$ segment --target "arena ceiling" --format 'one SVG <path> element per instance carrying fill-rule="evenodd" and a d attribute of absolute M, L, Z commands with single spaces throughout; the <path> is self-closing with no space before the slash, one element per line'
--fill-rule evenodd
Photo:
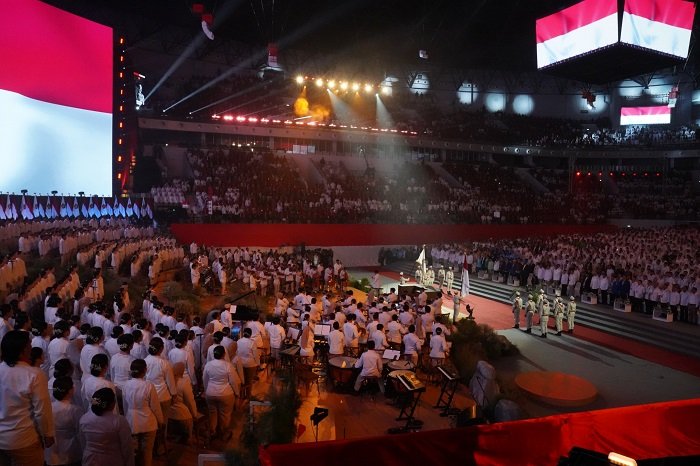
<path fill-rule="evenodd" d="M 234 41 L 254 46 L 263 46 L 270 42 L 279 42 L 281 54 L 292 49 L 307 56 L 324 57 L 336 67 L 339 62 L 360 72 L 374 71 L 366 68 L 387 67 L 388 63 L 420 63 L 419 50 L 427 50 L 430 63 L 461 68 L 484 68 L 523 71 L 536 69 L 535 44 L 535 19 L 560 10 L 581 0 L 275 0 L 44 0 L 48 3 L 112 26 L 126 35 L 130 44 L 137 46 L 142 41 L 163 34 L 172 34 L 173 28 L 196 33 L 200 27 L 198 17 L 191 13 L 192 3 L 201 3 L 214 17 L 215 42 Z M 693 46 L 693 56 L 698 54 Z"/>

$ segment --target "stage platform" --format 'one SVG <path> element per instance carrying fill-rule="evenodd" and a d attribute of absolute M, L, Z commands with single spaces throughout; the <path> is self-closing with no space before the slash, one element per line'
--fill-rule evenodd
<path fill-rule="evenodd" d="M 519 374 L 515 377 L 515 384 L 529 396 L 537 400 L 556 407 L 579 407 L 587 405 L 593 402 L 598 394 L 596 387 L 586 380 L 575 375 L 551 371 L 532 371 Z"/>

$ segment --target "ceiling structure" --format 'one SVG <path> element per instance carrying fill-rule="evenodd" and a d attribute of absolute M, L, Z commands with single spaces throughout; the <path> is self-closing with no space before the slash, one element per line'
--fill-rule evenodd
<path fill-rule="evenodd" d="M 124 35 L 132 48 L 157 42 L 166 54 L 182 48 L 201 32 L 199 17 L 191 12 L 192 3 L 202 3 L 206 11 L 213 13 L 215 41 L 204 41 L 198 52 L 198 58 L 217 53 L 224 55 L 229 47 L 262 49 L 270 42 L 279 43 L 281 57 L 292 62 L 290 68 L 308 67 L 312 73 L 341 68 L 355 74 L 386 73 L 393 67 L 422 66 L 462 69 L 485 69 L 515 71 L 536 71 L 535 40 L 535 20 L 568 7 L 581 0 L 337 0 L 125 0 L 117 1 L 95 0 L 43 0 L 47 3 L 111 26 Z M 679 65 L 693 69 L 698 53 L 693 33 L 690 60 Z M 594 82 L 590 72 L 582 75 L 581 81 Z M 418 58 L 419 50 L 426 50 L 429 60 Z"/>

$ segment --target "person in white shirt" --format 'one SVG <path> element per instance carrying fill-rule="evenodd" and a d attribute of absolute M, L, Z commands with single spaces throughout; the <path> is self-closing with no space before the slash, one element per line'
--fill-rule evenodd
<path fill-rule="evenodd" d="M 91 359 L 90 371 L 82 381 L 81 394 L 85 413 L 90 409 L 90 404 L 93 394 L 101 388 L 108 388 L 116 392 L 115 384 L 104 377 L 108 373 L 109 361 L 107 355 L 103 354 L 97 354 Z M 115 404 L 115 414 L 118 414 L 117 409 Z"/>
<path fill-rule="evenodd" d="M 345 339 L 344 342 L 346 348 L 346 352 L 348 356 L 356 357 L 358 353 L 359 345 L 359 334 L 358 329 L 356 323 L 356 318 L 354 314 L 350 314 L 352 315 L 347 316 L 347 321 L 343 325 L 343 331 Z"/>
<path fill-rule="evenodd" d="M 374 348 L 378 351 L 382 351 L 389 347 L 384 330 L 383 324 L 378 324 L 373 332 L 369 335 L 368 344 L 371 340 L 374 344 Z"/>
<path fill-rule="evenodd" d="M 113 356 L 110 360 L 110 365 L 109 369 L 110 379 L 115 385 L 118 405 L 122 413 L 123 412 L 122 391 L 125 384 L 130 378 L 130 369 L 131 363 L 135 358 L 130 354 L 134 344 L 134 339 L 132 334 L 126 334 L 119 337 L 118 342 L 120 352 Z"/>
<path fill-rule="evenodd" d="M 231 437 L 230 418 L 235 402 L 235 396 L 240 396 L 241 381 L 232 365 L 224 360 L 225 351 L 222 346 L 218 345 L 213 350 L 214 359 L 206 364 L 203 373 L 203 382 L 209 415 L 209 426 L 210 438 L 221 436 L 225 441 Z"/>
<path fill-rule="evenodd" d="M 147 368 L 146 362 L 142 359 L 136 359 L 131 364 L 130 372 L 132 378 L 124 384 L 123 393 L 124 415 L 128 422 L 134 442 L 138 465 L 151 466 L 156 433 L 165 422 L 155 386 L 149 381 L 145 379 Z"/>
<path fill-rule="evenodd" d="M 97 354 L 106 354 L 104 349 L 101 346 L 103 339 L 103 331 L 101 327 L 92 327 L 88 332 L 85 340 L 85 344 L 80 353 L 80 368 L 82 372 L 82 378 L 84 379 L 90 375 L 90 367 L 93 356 Z"/>
<path fill-rule="evenodd" d="M 408 333 L 403 336 L 404 350 L 404 357 L 412 362 L 415 368 L 418 364 L 419 360 L 419 356 L 421 352 L 423 344 L 423 341 L 418 338 L 415 333 L 415 325 L 411 324 L 408 328 Z"/>
<path fill-rule="evenodd" d="M 276 316 L 272 319 L 271 325 L 270 325 L 267 330 L 269 337 L 271 353 L 271 359 L 275 361 L 279 358 L 279 351 L 281 347 L 283 341 L 285 337 L 285 332 L 284 328 L 280 324 L 280 317 Z"/>
<path fill-rule="evenodd" d="M 192 435 L 194 420 L 200 416 L 196 406 L 192 385 L 188 377 L 184 377 L 185 371 L 185 364 L 178 362 L 173 365 L 173 371 L 176 382 L 177 390 L 177 396 L 173 398 L 173 402 L 166 417 L 178 427 L 175 431 L 182 431 L 179 442 L 182 444 L 187 444 L 189 439 Z"/>
<path fill-rule="evenodd" d="M 0 344 L 0 351 L 2 358 L 0 365 L 0 425 L 0 464 L 18 464 L 32 466 L 41 466 L 44 462 L 43 447 L 51 447 L 55 441 L 55 429 L 48 389 L 47 379 L 43 372 L 29 366 L 31 346 L 29 333 L 18 330 L 14 330 L 7 333 Z"/>
<path fill-rule="evenodd" d="M 441 327 L 436 328 L 434 333 L 430 340 L 430 353 L 431 363 L 435 366 L 440 365 L 444 362 L 448 349 L 447 343 L 443 334 Z"/>
<path fill-rule="evenodd" d="M 50 364 L 50 373 L 53 372 L 53 368 L 56 362 L 61 359 L 69 358 L 69 350 L 70 342 L 68 338 L 70 330 L 70 326 L 67 321 L 58 321 L 54 327 L 54 338 L 48 345 L 47 351 Z"/>
<path fill-rule="evenodd" d="M 177 395 L 177 390 L 170 362 L 164 356 L 164 344 L 162 338 L 156 337 L 151 340 L 148 349 L 149 355 L 144 359 L 147 365 L 146 380 L 151 381 L 155 387 L 158 394 L 158 398 L 161 405 L 161 411 L 164 415 L 168 412 L 173 396 Z M 156 446 L 157 449 L 159 444 L 165 440 L 166 435 L 165 426 L 159 437 Z"/>
<path fill-rule="evenodd" d="M 387 325 L 387 340 L 391 348 L 396 350 L 400 349 L 401 344 L 403 336 L 406 332 L 405 328 L 398 322 L 399 316 L 396 314 L 394 314 L 391 319 L 392 319 Z"/>
<path fill-rule="evenodd" d="M 367 351 L 364 352 L 355 363 L 355 368 L 362 369 L 355 382 L 354 389 L 358 393 L 365 379 L 369 377 L 380 378 L 382 373 L 383 365 L 381 355 L 375 349 L 375 344 L 373 340 L 369 340 L 367 344 Z M 381 392 L 384 393 L 384 387 L 380 380 L 378 384 Z"/>
<path fill-rule="evenodd" d="M 71 402 L 74 391 L 73 383 L 71 377 L 59 377 L 53 381 L 52 390 L 54 400 L 51 405 L 55 424 L 55 445 L 45 449 L 45 461 L 48 466 L 76 464 L 82 460 L 82 451 L 78 436 L 80 418 L 85 412 Z"/>
<path fill-rule="evenodd" d="M 252 331 L 249 327 L 242 330 L 242 338 L 239 339 L 237 343 L 237 355 L 244 369 L 244 383 L 246 387 L 247 393 L 249 393 L 248 389 L 252 386 L 253 381 L 256 376 L 260 361 L 256 343 L 251 339 Z"/>
<path fill-rule="evenodd" d="M 83 449 L 82 466 L 102 466 L 107 464 L 117 466 L 134 466 L 134 452 L 129 424 L 125 418 L 114 413 L 116 402 L 116 396 L 110 388 L 102 388 L 94 394 L 90 411 L 82 416 L 79 422 L 79 438 Z"/>
<path fill-rule="evenodd" d="M 344 333 L 340 330 L 340 326 L 337 321 L 333 323 L 333 329 L 330 333 L 328 338 L 329 340 L 329 357 L 342 356 L 345 350 L 345 337 Z"/>

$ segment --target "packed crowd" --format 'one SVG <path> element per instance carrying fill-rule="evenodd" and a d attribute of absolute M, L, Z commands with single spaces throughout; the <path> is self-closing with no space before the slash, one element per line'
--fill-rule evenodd
<path fill-rule="evenodd" d="M 43 299 L 26 312 L 12 296 L 0 306 L 0 378 L 0 460 L 25 465 L 109 464 L 118 465 L 151 464 L 152 458 L 174 439 L 186 445 L 193 439 L 194 423 L 205 416 L 211 440 L 231 438 L 231 416 L 236 405 L 249 397 L 260 370 L 267 365 L 278 367 L 284 347 L 299 347 L 299 370 L 315 359 L 351 356 L 359 374 L 353 388 L 360 391 L 367 381 L 382 377 L 382 351 L 395 348 L 409 364 L 433 367 L 443 362 L 450 348 L 444 337 L 451 331 L 441 313 L 441 297 L 432 302 L 424 293 L 415 297 L 398 296 L 392 288 L 379 296 L 378 273 L 372 278 L 374 289 L 365 302 L 356 300 L 351 291 L 343 292 L 348 277 L 341 262 L 321 250 L 292 253 L 244 249 L 203 249 L 191 243 L 187 256 L 167 238 L 145 246 L 152 251 L 173 251 L 167 257 L 175 267 L 188 267 L 194 291 L 200 287 L 198 267 L 218 270 L 215 279 L 223 293 L 234 278 L 258 294 L 276 293 L 274 310 L 266 317 L 241 317 L 233 303 L 203 315 L 186 315 L 159 300 L 150 289 L 138 303 L 130 298 L 127 285 L 119 288 L 111 303 L 101 295 L 102 279 L 99 266 L 89 284 L 77 284 L 75 268 L 66 277 L 72 288 L 66 296 L 49 283 Z M 317 327 L 329 326 L 326 343 L 319 348 Z"/>
<path fill-rule="evenodd" d="M 212 216 L 223 221 L 275 223 L 450 223 L 502 224 L 563 223 L 584 224 L 603 223 L 609 218 L 659 218 L 691 220 L 700 212 L 700 199 L 688 173 L 680 172 L 662 176 L 617 176 L 608 183 L 595 173 L 573 177 L 563 170 L 539 168 L 531 170 L 532 182 L 513 168 L 486 163 L 445 163 L 441 166 L 453 179 L 442 175 L 429 163 L 403 163 L 388 172 L 368 168 L 362 171 L 351 171 L 341 162 L 321 160 L 314 163 L 321 179 L 302 176 L 293 160 L 259 149 L 252 152 L 233 148 L 189 149 L 188 158 L 194 173 L 194 180 L 176 180 L 166 190 L 173 193 L 160 205 L 170 205 L 171 200 L 192 197 L 192 204 L 183 204 L 193 216 Z"/>
<path fill-rule="evenodd" d="M 526 285 L 533 289 L 542 286 L 553 287 L 561 296 L 576 295 L 591 292 L 599 296 L 598 302 L 612 306 L 616 300 L 630 301 L 633 311 L 650 314 L 658 306 L 671 309 L 676 320 L 698 324 L 698 302 L 700 296 L 700 232 L 697 228 L 666 228 L 662 229 L 640 230 L 625 229 L 612 233 L 600 233 L 593 235 L 562 235 L 550 238 L 538 238 L 477 242 L 467 249 L 456 245 L 436 246 L 430 251 L 434 263 L 455 266 L 464 260 L 473 272 L 485 271 L 517 279 L 521 285 Z"/>

